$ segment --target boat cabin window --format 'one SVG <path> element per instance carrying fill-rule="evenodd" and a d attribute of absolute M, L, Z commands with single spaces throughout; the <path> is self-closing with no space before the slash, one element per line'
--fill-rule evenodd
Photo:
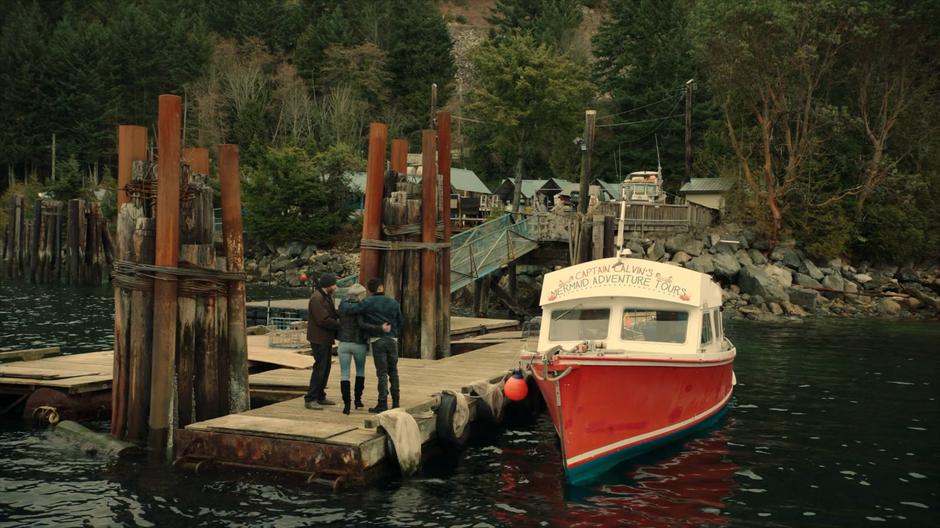
<path fill-rule="evenodd" d="M 681 343 L 685 342 L 688 319 L 688 312 L 678 311 L 653 310 L 637 308 L 628 308 L 623 311 L 621 339 L 626 340 L 672 343 Z"/>
<path fill-rule="evenodd" d="M 552 312 L 548 338 L 552 341 L 567 341 L 586 340 L 607 339 L 610 315 L 610 309 L 604 308 L 602 309 L 578 309 L 556 310 Z"/>
<path fill-rule="evenodd" d="M 712 312 L 714 313 L 715 331 L 716 338 L 720 341 L 723 339 L 723 323 L 722 312 L 717 309 Z"/>
<path fill-rule="evenodd" d="M 711 311 L 706 311 L 703 315 L 702 327 L 701 340 L 701 344 L 705 345 L 711 343 L 713 338 L 713 333 L 711 321 Z"/>

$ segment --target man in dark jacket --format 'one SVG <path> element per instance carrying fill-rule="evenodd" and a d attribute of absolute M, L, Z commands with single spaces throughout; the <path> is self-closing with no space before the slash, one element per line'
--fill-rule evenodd
<path fill-rule="evenodd" d="M 384 296 L 384 285 L 380 279 L 372 277 L 366 285 L 371 296 L 358 303 L 341 303 L 339 310 L 344 315 L 352 315 L 361 314 L 364 321 L 371 325 L 383 325 L 387 322 L 390 327 L 385 327 L 380 331 L 375 331 L 373 326 L 363 330 L 371 349 L 376 370 L 378 390 L 378 404 L 368 410 L 373 413 L 379 413 L 388 409 L 387 396 L 390 391 L 392 398 L 392 408 L 397 408 L 400 403 L 400 390 L 397 366 L 398 356 L 398 340 L 403 324 L 403 320 L 399 304 L 395 299 Z"/>
<path fill-rule="evenodd" d="M 323 274 L 320 278 L 308 304 L 308 310 L 309 318 L 307 328 L 307 338 L 310 343 L 315 361 L 312 371 L 309 388 L 305 398 L 305 407 L 309 409 L 321 409 L 323 405 L 335 405 L 334 401 L 327 399 L 325 391 L 330 372 L 332 347 L 336 337 L 339 326 L 339 316 L 336 310 L 332 295 L 337 289 L 335 276 L 328 274 Z"/>

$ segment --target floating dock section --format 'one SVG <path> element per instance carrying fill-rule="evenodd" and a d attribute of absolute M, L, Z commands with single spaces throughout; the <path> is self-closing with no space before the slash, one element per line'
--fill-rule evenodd
<path fill-rule="evenodd" d="M 348 485 L 363 484 L 391 469 L 387 436 L 377 428 L 377 417 L 362 409 L 343 415 L 342 405 L 328 406 L 318 410 L 305 409 L 302 395 L 307 389 L 309 372 L 280 369 L 250 376 L 251 389 L 290 399 L 241 413 L 191 424 L 176 431 L 174 440 L 177 466 L 199 472 L 214 466 L 258 469 L 300 474 L 308 480 L 326 483 L 336 489 Z M 436 438 L 437 420 L 432 410 L 437 406 L 442 391 L 447 389 L 468 394 L 478 382 L 499 383 L 519 361 L 520 341 L 513 341 L 485 347 L 467 353 L 438 360 L 400 359 L 401 407 L 414 416 L 419 428 L 422 442 L 426 446 Z M 374 405 L 376 396 L 375 376 L 369 361 L 363 400 L 367 407 Z M 334 371 L 327 390 L 331 398 L 339 397 L 339 376 Z M 470 397 L 470 415 L 474 417 L 477 398 Z"/>

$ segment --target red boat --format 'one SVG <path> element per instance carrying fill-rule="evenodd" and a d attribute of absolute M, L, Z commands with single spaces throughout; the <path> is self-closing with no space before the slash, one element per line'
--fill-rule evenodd
<path fill-rule="evenodd" d="M 622 461 L 716 423 L 726 409 L 735 381 L 732 365 L 737 351 L 723 333 L 721 313 L 721 288 L 710 276 L 669 264 L 619 257 L 587 262 L 546 274 L 541 296 L 542 321 L 535 349 L 523 354 L 545 400 L 561 442 L 566 479 L 575 484 L 585 484 Z"/>

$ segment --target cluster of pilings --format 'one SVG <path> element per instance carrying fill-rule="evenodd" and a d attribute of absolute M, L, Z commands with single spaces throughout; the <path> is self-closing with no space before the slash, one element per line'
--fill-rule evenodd
<path fill-rule="evenodd" d="M 386 287 L 386 295 L 396 298 L 401 304 L 404 320 L 400 342 L 402 357 L 433 359 L 450 356 L 450 242 L 451 236 L 450 177 L 451 167 L 450 112 L 437 112 L 435 129 L 422 130 L 422 174 L 420 186 L 406 180 L 408 140 L 396 139 L 392 141 L 390 167 L 386 171 L 387 124 L 371 123 L 369 135 L 368 160 L 359 279 L 364 285 L 371 277 L 382 277 Z"/>
<path fill-rule="evenodd" d="M 60 201 L 39 198 L 34 202 L 31 214 L 26 208 L 26 203 L 23 196 L 14 193 L 8 206 L 8 220 L 0 248 L 0 264 L 2 268 L 2 275 L 9 279 L 18 280 L 26 279 L 34 283 L 55 283 L 62 282 L 73 285 L 99 285 L 109 277 L 109 271 L 113 258 L 113 246 L 106 222 L 97 203 L 74 198 L 66 204 Z"/>
<path fill-rule="evenodd" d="M 115 341 L 112 395 L 112 436 L 147 444 L 158 451 L 171 444 L 174 429 L 194 422 L 249 409 L 243 255 L 238 146 L 218 145 L 224 252 L 217 256 L 214 243 L 213 191 L 209 185 L 209 151 L 201 148 L 181 149 L 181 97 L 164 95 L 159 100 L 156 160 L 147 158 L 147 128 L 136 126 L 120 126 L 118 138 L 118 216 L 115 240 Z"/>

